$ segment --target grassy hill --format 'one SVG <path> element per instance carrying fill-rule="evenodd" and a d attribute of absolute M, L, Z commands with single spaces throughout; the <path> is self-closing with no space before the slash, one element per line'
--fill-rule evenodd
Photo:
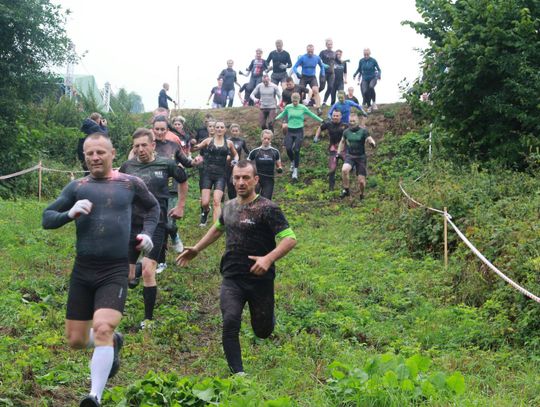
<path fill-rule="evenodd" d="M 410 181 L 424 170 L 425 137 L 417 134 L 406 108 L 391 104 L 370 117 L 368 125 L 381 145 L 371 156 L 366 200 L 338 200 L 336 192 L 326 192 L 326 143 L 305 143 L 300 183 L 290 185 L 287 172 L 278 178 L 275 199 L 285 212 L 299 239 L 297 248 L 277 264 L 276 295 L 277 328 L 269 340 L 257 340 L 251 331 L 246 310 L 240 335 L 247 378 L 230 378 L 221 347 L 221 319 L 219 309 L 219 259 L 223 249 L 223 240 L 202 253 L 187 269 L 178 269 L 169 258 L 169 267 L 158 278 L 159 294 L 153 330 L 140 331 L 137 327 L 143 316 L 141 286 L 129 292 L 125 316 L 119 329 L 127 334 L 120 373 L 109 384 L 104 405 L 133 405 L 322 406 L 402 406 L 406 405 L 525 406 L 540 404 L 536 331 L 529 326 L 529 342 L 525 341 L 525 322 L 512 315 L 534 319 L 534 307 L 479 267 L 453 237 L 451 265 L 446 271 L 441 260 L 441 220 L 407 206 L 396 187 L 400 175 Z M 74 405 L 89 387 L 89 351 L 69 351 L 62 336 L 68 278 L 74 255 L 74 225 L 55 231 L 42 231 L 39 220 L 45 204 L 21 198 L 16 201 L 0 201 L 0 279 L 0 396 L 0 405 Z M 468 219 L 468 232 L 479 238 L 502 228 L 519 241 L 509 241 L 500 233 L 480 249 L 498 248 L 488 255 L 503 256 L 509 269 L 534 270 L 540 263 L 527 263 L 540 256 L 538 238 L 539 181 L 531 176 L 500 173 L 489 195 L 482 195 L 489 177 L 474 168 L 456 178 L 452 168 L 446 162 L 431 164 L 434 176 L 409 187 L 435 205 L 448 204 L 458 220 Z M 198 190 L 193 176 L 185 219 L 178 223 L 185 244 L 194 244 L 206 231 L 198 227 Z M 213 111 L 216 117 L 240 123 L 249 136 L 249 146 L 256 146 L 256 109 L 226 109 Z M 488 229 L 484 217 L 500 212 L 504 193 L 517 213 L 504 212 L 506 223 L 492 215 L 493 229 Z M 522 258 L 509 250 L 510 245 L 528 254 Z M 310 123 L 307 134 L 315 133 Z M 487 297 L 495 291 L 499 297 Z"/>

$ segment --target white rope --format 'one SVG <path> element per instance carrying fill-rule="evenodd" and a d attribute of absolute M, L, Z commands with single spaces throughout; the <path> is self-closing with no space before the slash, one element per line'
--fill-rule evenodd
<path fill-rule="evenodd" d="M 504 280 L 509 284 L 526 296 L 540 304 L 540 298 L 519 285 L 512 280 L 503 273 L 490 262 L 467 238 L 457 227 L 451 220 L 449 216 L 447 216 L 447 220 L 461 239 L 481 261 L 485 264 L 500 277 Z"/>
<path fill-rule="evenodd" d="M 26 174 L 27 173 L 37 170 L 40 168 L 40 164 L 38 164 L 30 168 L 19 171 L 18 172 L 2 176 L 0 176 L 0 180 L 3 180 Z"/>
<path fill-rule="evenodd" d="M 399 187 L 404 195 L 411 201 L 417 205 L 421 207 L 423 207 L 434 212 L 441 213 L 439 214 L 445 215 L 445 212 L 441 210 L 434 208 L 430 207 L 419 202 L 412 198 L 404 189 L 401 182 L 400 181 L 399 186 Z M 452 216 L 447 213 L 446 213 L 450 218 L 451 220 Z"/>
<path fill-rule="evenodd" d="M 408 199 L 417 205 L 425 208 L 431 211 L 439 213 L 445 217 L 456 233 L 460 238 L 479 259 L 501 278 L 524 295 L 538 303 L 540 303 L 540 297 L 533 294 L 518 284 L 508 277 L 490 262 L 467 238 L 452 221 L 452 216 L 447 212 L 434 208 L 432 208 L 421 203 L 412 198 L 405 190 L 400 181 L 399 186 L 401 191 Z"/>
<path fill-rule="evenodd" d="M 42 169 L 46 171 L 61 173 L 73 174 L 78 173 L 85 173 L 85 171 L 79 170 L 73 171 L 75 170 L 64 170 L 56 169 L 45 167 L 42 166 Z"/>

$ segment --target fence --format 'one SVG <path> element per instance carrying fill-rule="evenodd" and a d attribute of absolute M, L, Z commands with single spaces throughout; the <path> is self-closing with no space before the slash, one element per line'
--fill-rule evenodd
<path fill-rule="evenodd" d="M 444 256 L 445 268 L 448 268 L 448 223 L 453 228 L 457 235 L 474 254 L 491 270 L 497 274 L 502 279 L 524 295 L 540 304 L 540 298 L 527 290 L 512 280 L 491 263 L 469 240 L 464 234 L 455 224 L 452 220 L 452 216 L 447 212 L 447 208 L 439 209 L 430 207 L 411 197 L 411 195 L 404 189 L 402 180 L 400 180 L 399 187 L 404 196 L 410 201 L 418 206 L 439 214 L 443 216 L 444 226 Z M 415 182 L 425 175 L 423 175 L 413 181 Z"/>

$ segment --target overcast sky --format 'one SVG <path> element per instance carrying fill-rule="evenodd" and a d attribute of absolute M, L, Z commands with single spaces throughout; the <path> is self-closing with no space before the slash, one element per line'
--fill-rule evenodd
<path fill-rule="evenodd" d="M 192 108 L 206 107 L 206 101 L 220 71 L 226 67 L 226 59 L 234 59 L 234 68 L 244 70 L 254 56 L 256 48 L 262 47 L 264 59 L 274 47 L 275 39 L 281 38 L 294 63 L 299 55 L 303 54 L 308 43 L 314 44 L 317 55 L 324 48 L 325 38 L 333 38 L 334 49 L 343 49 L 343 59 L 350 59 L 348 85 L 353 85 L 352 74 L 356 69 L 364 47 L 370 47 L 382 70 L 382 79 L 377 86 L 377 101 L 381 103 L 398 101 L 400 97 L 398 83 L 405 78 L 412 80 L 418 76 L 420 59 L 417 49 L 426 47 L 426 41 L 411 29 L 399 23 L 404 20 L 419 21 L 413 0 L 362 0 L 355 2 L 353 7 L 330 9 L 334 3 L 326 1 L 276 1 L 264 3 L 242 0 L 224 2 L 163 0 L 154 3 L 149 1 L 54 0 L 72 12 L 67 21 L 67 33 L 74 43 L 79 55 L 86 53 L 80 64 L 75 67 L 75 74 L 92 74 L 101 89 L 107 80 L 115 91 L 122 87 L 141 95 L 146 111 L 157 108 L 157 97 L 164 81 L 170 83 L 169 95 L 177 100 L 177 65 L 180 69 L 179 100 L 181 107 Z M 239 83 L 244 83 L 247 79 L 239 75 Z M 358 83 L 354 93 L 359 94 Z M 240 104 L 236 97 L 235 106 Z"/>

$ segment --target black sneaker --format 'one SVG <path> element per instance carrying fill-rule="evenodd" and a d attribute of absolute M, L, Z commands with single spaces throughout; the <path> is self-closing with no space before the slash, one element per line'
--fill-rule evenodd
<path fill-rule="evenodd" d="M 349 190 L 345 189 L 343 189 L 340 194 L 340 198 L 344 198 L 350 195 L 350 194 Z"/>
<path fill-rule="evenodd" d="M 209 213 L 209 211 L 203 211 L 202 213 L 201 211 L 200 222 L 199 226 L 201 227 L 205 227 L 207 224 L 208 217 Z"/>
<path fill-rule="evenodd" d="M 138 262 L 135 265 L 135 277 L 133 280 L 129 280 L 128 282 L 128 286 L 131 290 L 132 289 L 138 286 L 140 279 L 142 275 L 142 263 Z"/>
<path fill-rule="evenodd" d="M 317 114 L 320 116 L 322 114 L 322 110 L 321 107 L 318 107 L 317 110 Z"/>
<path fill-rule="evenodd" d="M 98 401 L 96 396 L 90 394 L 83 398 L 80 403 L 80 407 L 99 407 L 100 405 L 99 401 Z"/>
<path fill-rule="evenodd" d="M 359 199 L 362 200 L 364 199 L 364 194 L 360 194 Z"/>
<path fill-rule="evenodd" d="M 117 373 L 120 367 L 120 359 L 119 354 L 123 345 L 123 336 L 120 332 L 115 332 L 113 336 L 114 342 L 113 346 L 114 348 L 114 354 L 113 363 L 108 377 L 110 378 L 114 377 Z"/>

